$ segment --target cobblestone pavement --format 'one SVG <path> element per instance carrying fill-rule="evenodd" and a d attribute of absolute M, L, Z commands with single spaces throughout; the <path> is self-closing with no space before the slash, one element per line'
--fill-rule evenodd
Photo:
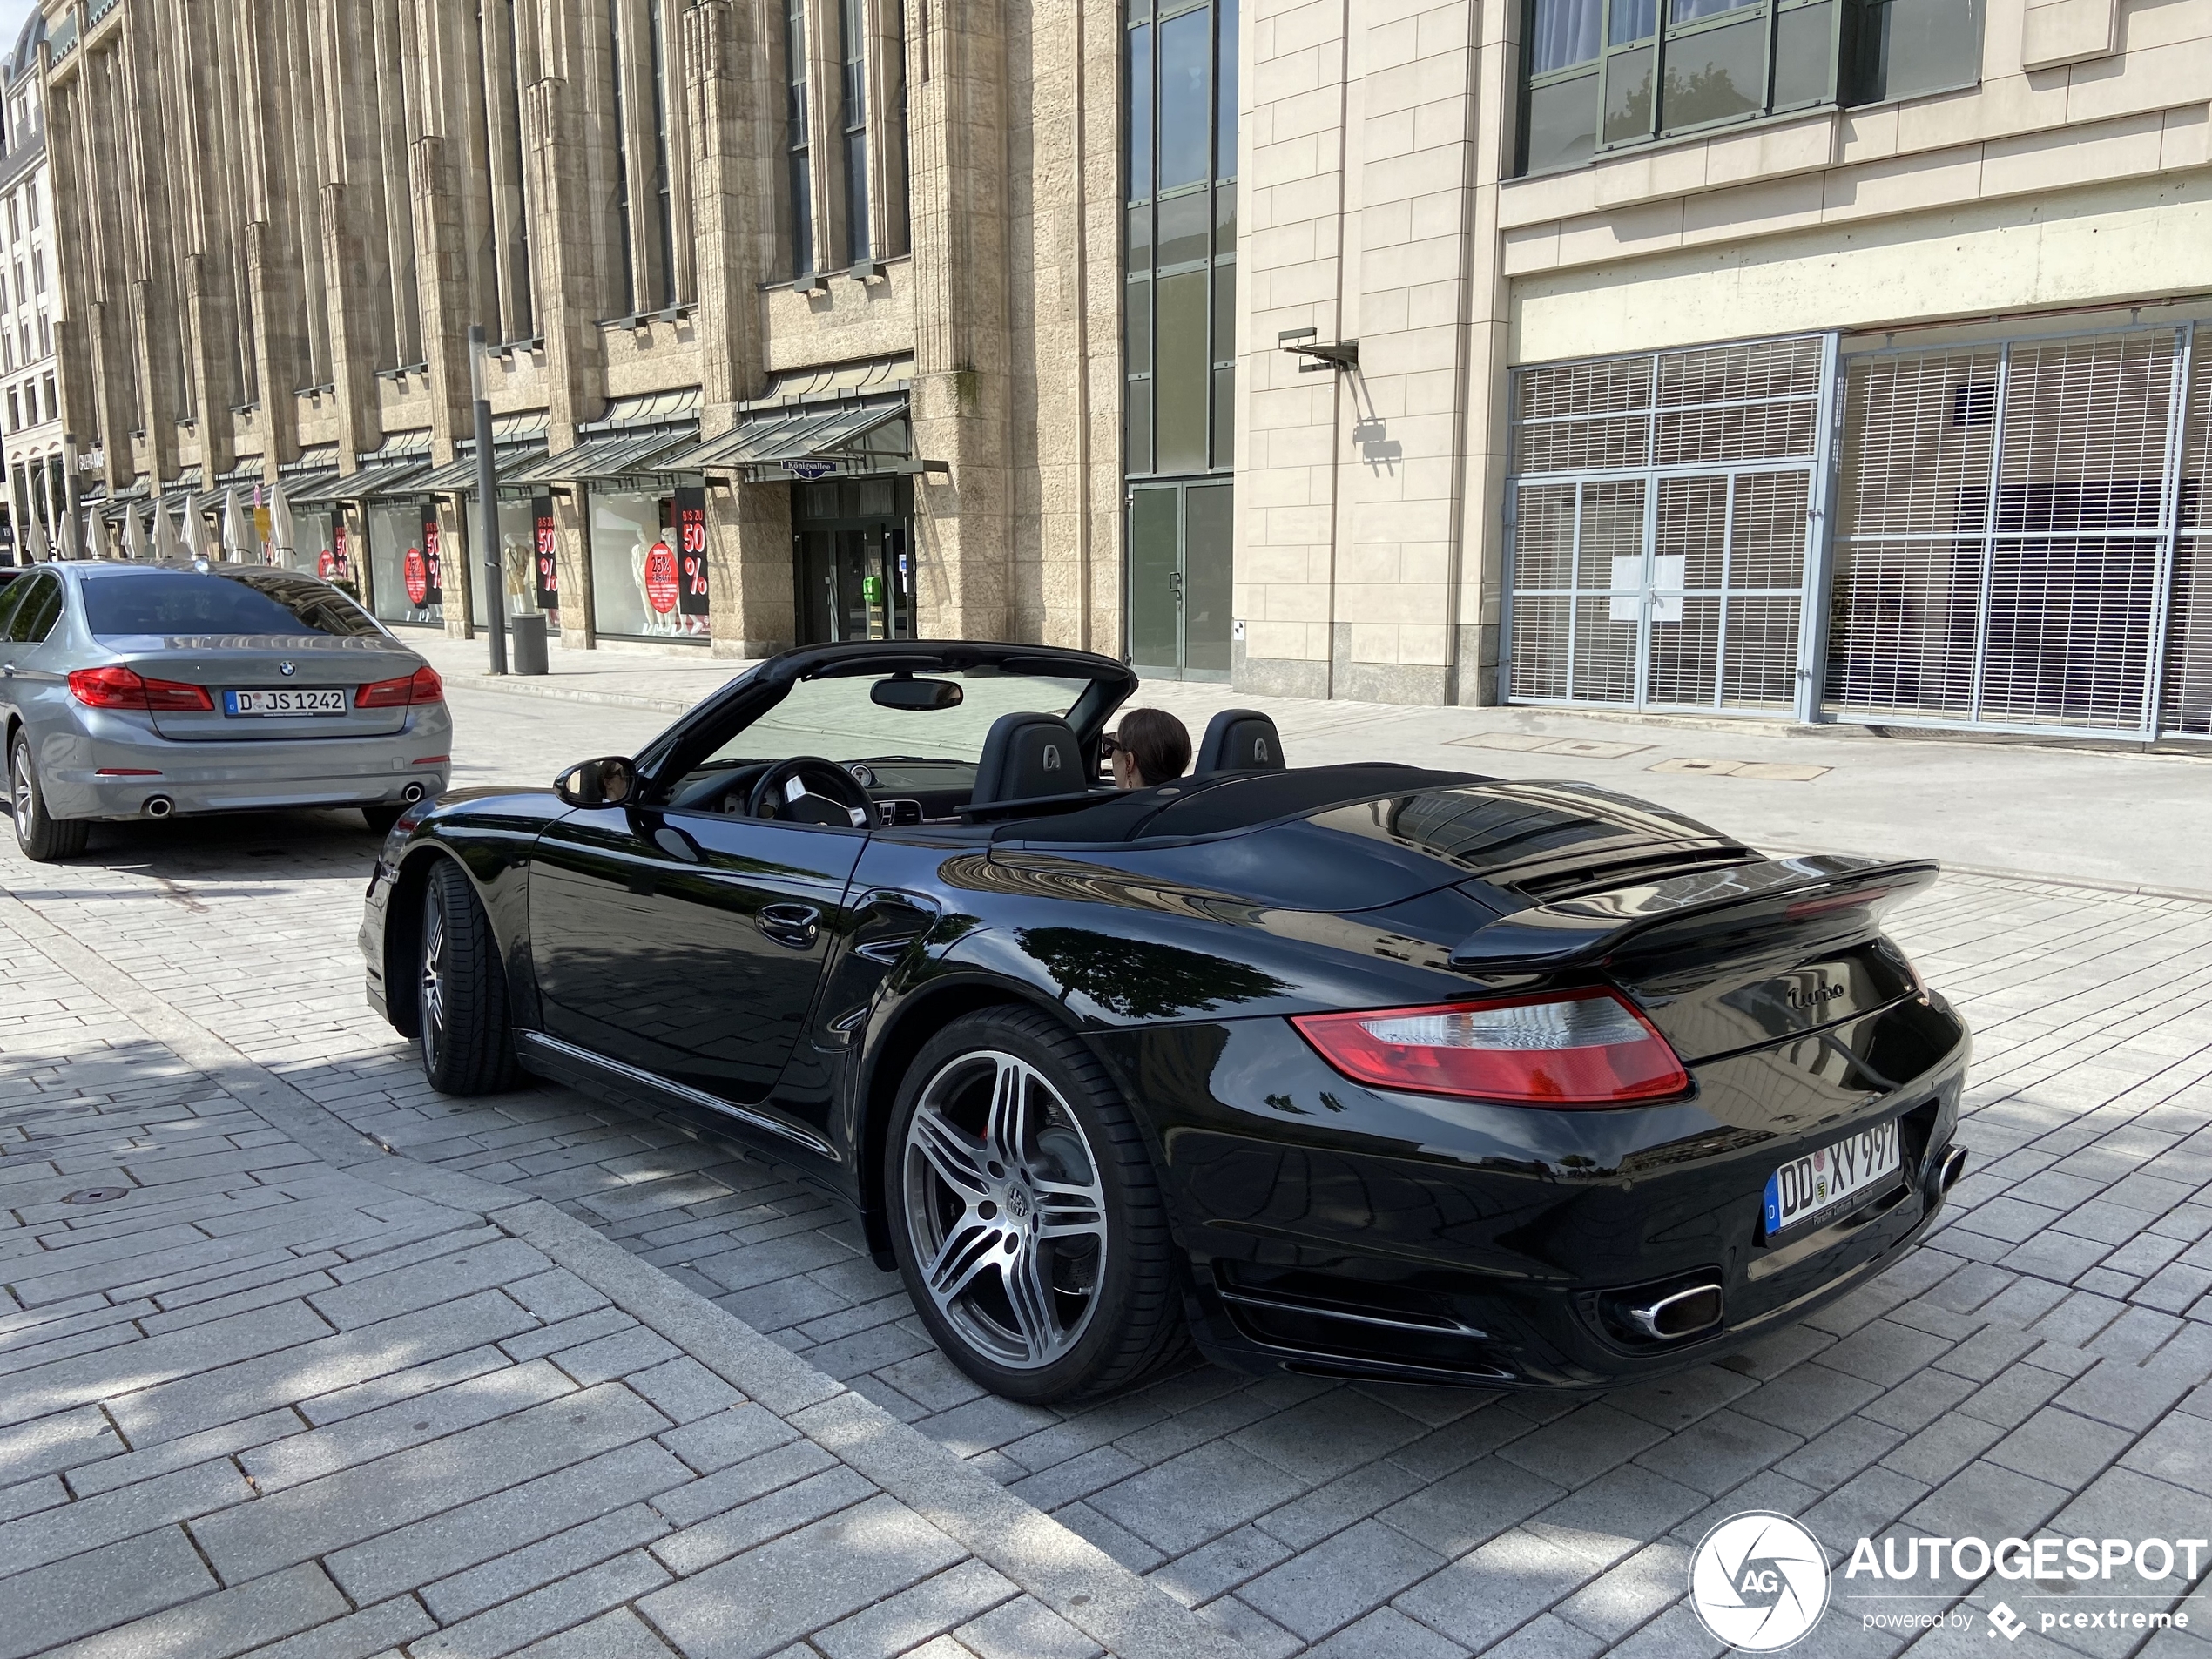
<path fill-rule="evenodd" d="M 1021 1407 L 980 1394 L 929 1348 L 895 1282 L 867 1262 L 850 1224 L 732 1143 L 547 1089 L 464 1103 L 428 1090 L 408 1050 L 363 1008 L 351 939 L 370 843 L 328 818 L 111 833 L 84 863 L 57 870 L 0 863 L 0 886 L 132 986 L 407 1159 L 548 1201 L 926 1434 L 1261 1655 L 1426 1656 L 1718 1653 L 1683 1600 L 1688 1553 L 1716 1518 L 1754 1507 L 1801 1516 L 1835 1553 L 1862 1534 L 2212 1536 L 2212 907 L 2195 901 L 1985 877 L 1952 877 L 1895 925 L 1927 978 L 1964 1004 L 1979 1043 L 1962 1136 L 1974 1157 L 1939 1234 L 1882 1283 L 1716 1366 L 1593 1399 L 1374 1387 L 1285 1376 L 1252 1380 L 1201 1367 L 1076 1413 Z M 1863 1629 L 1863 1612 L 1937 1609 L 1965 1597 L 1974 1627 L 1921 1636 L 1922 1649 L 1986 1640 L 1979 1613 L 2004 1595 L 2032 1626 L 2006 1652 L 2212 1654 L 2193 1634 L 2034 1629 L 2032 1614 L 2088 1591 L 2067 1581 L 1998 1583 L 1898 1602 L 1838 1576 L 1836 1608 L 1798 1652 L 1889 1655 L 1912 1638 Z M 65 995 L 39 1031 L 53 1054 L 6 1054 L 15 1090 L 104 1040 L 71 1027 Z M 2212 1595 L 2175 1576 L 2128 1585 L 2132 1608 L 2186 1608 L 2195 1630 L 2212 1631 Z"/>

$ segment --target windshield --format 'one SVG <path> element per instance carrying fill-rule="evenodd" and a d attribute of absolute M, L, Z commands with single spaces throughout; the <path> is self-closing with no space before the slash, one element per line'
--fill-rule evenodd
<path fill-rule="evenodd" d="M 893 676 L 884 674 L 799 681 L 782 702 L 728 741 L 705 764 L 710 766 L 813 755 L 846 764 L 862 761 L 894 763 L 881 771 L 884 783 L 894 784 L 899 763 L 974 765 L 994 721 L 1009 712 L 1042 712 L 1065 717 L 1091 683 L 1088 680 L 1004 673 L 994 666 L 920 674 L 921 681 L 950 682 L 959 686 L 962 698 L 955 706 L 925 710 L 884 707 L 872 700 L 872 688 Z"/>
<path fill-rule="evenodd" d="M 270 570 L 208 571 L 142 570 L 86 576 L 82 584 L 87 623 L 94 637 L 166 636 L 375 636 L 382 631 L 369 617 L 336 589 L 313 577 Z"/>

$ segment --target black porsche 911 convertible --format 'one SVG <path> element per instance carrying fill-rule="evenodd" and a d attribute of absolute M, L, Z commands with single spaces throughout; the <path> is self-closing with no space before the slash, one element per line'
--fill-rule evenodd
<path fill-rule="evenodd" d="M 897 1270 L 947 1354 L 984 1386 L 1020 1399 L 1056 1400 L 1125 1386 L 1184 1347 L 1237 1366 L 1493 1386 L 1596 1386 L 1710 1359 L 1844 1293 L 1892 1262 L 1925 1231 L 1965 1161 L 1953 1139 L 1969 1035 L 1879 927 L 1884 907 L 1934 880 L 1932 863 L 1769 857 L 1676 813 L 1577 783 L 1514 783 L 1385 763 L 1291 768 L 1266 717 L 1232 710 L 1212 721 L 1189 777 L 1123 792 L 1100 786 L 1101 735 L 1136 677 L 1109 658 L 1035 646 L 924 642 L 806 648 L 757 665 L 678 721 L 637 757 L 583 763 L 548 792 L 455 797 L 402 820 L 379 860 L 362 934 L 371 1000 L 419 1046 L 432 1083 L 462 1096 L 510 1088 L 520 1069 L 612 1099 L 705 1118 L 856 1207 L 879 1264 Z"/>

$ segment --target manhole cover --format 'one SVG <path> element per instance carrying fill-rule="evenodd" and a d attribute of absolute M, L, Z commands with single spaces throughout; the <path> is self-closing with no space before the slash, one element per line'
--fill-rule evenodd
<path fill-rule="evenodd" d="M 65 1196 L 60 1202 L 73 1205 L 81 1205 L 104 1203 L 120 1199 L 127 1196 L 132 1189 L 121 1186 L 86 1188 Z"/>

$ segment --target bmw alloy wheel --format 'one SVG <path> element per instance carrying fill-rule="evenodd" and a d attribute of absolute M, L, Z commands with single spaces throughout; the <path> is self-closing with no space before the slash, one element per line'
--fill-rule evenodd
<path fill-rule="evenodd" d="M 1010 1370 L 1038 1370 L 1063 1357 L 1081 1339 L 1095 1312 L 1109 1245 L 1105 1195 L 1090 1145 L 1069 1105 L 1035 1068 L 1006 1051 L 966 1053 L 944 1066 L 926 1085 L 907 1126 L 903 1157 L 907 1226 L 924 1288 L 945 1320 L 980 1354 Z"/>

